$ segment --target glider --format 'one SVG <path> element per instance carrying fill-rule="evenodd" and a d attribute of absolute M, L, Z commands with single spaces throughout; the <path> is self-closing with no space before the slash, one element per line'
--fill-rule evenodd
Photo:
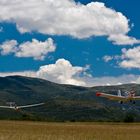
<path fill-rule="evenodd" d="M 23 108 L 27 108 L 39 106 L 46 104 L 45 103 L 31 104 L 22 106 L 18 106 L 13 102 L 10 102 L 6 104 L 9 104 L 9 106 L 0 106 L 0 108 L 11 109 L 18 110 Z"/>
<path fill-rule="evenodd" d="M 133 90 L 129 91 L 126 91 L 124 97 L 121 93 L 121 90 L 118 90 L 118 95 L 114 95 L 105 93 L 99 92 L 96 93 L 96 96 L 101 97 L 108 98 L 110 100 L 115 100 L 120 102 L 118 103 L 122 103 L 121 104 L 125 102 L 133 102 L 131 103 L 135 104 L 135 100 L 140 100 L 140 96 L 135 96 L 135 92 Z"/>

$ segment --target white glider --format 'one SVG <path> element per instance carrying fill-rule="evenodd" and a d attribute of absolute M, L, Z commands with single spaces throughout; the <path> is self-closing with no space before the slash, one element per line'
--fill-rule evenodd
<path fill-rule="evenodd" d="M 18 110 L 23 108 L 27 108 L 39 106 L 46 104 L 45 103 L 31 104 L 22 106 L 18 106 L 14 103 L 15 104 L 11 104 L 8 106 L 0 106 L 0 108 L 11 109 Z"/>

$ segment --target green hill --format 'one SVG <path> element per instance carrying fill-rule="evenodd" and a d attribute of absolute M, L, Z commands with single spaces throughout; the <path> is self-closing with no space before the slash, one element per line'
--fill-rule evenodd
<path fill-rule="evenodd" d="M 120 89 L 123 91 L 133 89 L 135 89 L 137 95 L 140 95 L 140 85 L 134 84 L 129 84 L 117 86 L 109 86 L 95 87 L 89 88 L 76 86 L 66 85 L 61 85 L 44 80 L 35 78 L 24 77 L 18 76 L 9 76 L 7 77 L 0 77 L 0 105 L 5 105 L 6 102 L 16 102 L 17 105 L 22 105 L 43 102 L 45 102 L 45 105 L 26 109 L 24 109 L 18 112 L 13 110 L 4 109 L 0 109 L 0 119 L 14 119 L 23 120 L 23 119 L 27 120 L 31 119 L 32 120 L 58 121 L 140 121 L 140 108 L 139 110 L 140 102 L 137 100 L 136 105 L 132 105 L 132 103 L 128 103 L 121 106 L 118 102 L 110 101 L 104 98 L 96 97 L 95 93 L 98 91 L 105 92 L 112 94 L 116 94 L 118 89 Z"/>

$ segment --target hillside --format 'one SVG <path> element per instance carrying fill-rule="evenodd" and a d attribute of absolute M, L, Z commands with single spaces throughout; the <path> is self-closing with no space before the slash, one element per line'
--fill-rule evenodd
<path fill-rule="evenodd" d="M 122 121 L 132 119 L 136 121 L 140 121 L 140 108 L 139 110 L 140 103 L 138 100 L 135 106 L 129 103 L 122 106 L 118 102 L 110 101 L 106 99 L 94 96 L 97 91 L 106 92 L 112 94 L 116 94 L 117 90 L 120 89 L 124 91 L 126 90 L 135 89 L 137 95 L 140 95 L 140 85 L 134 84 L 129 84 L 117 86 L 110 86 L 94 87 L 90 88 L 82 87 L 67 85 L 61 85 L 44 80 L 35 78 L 24 77 L 18 76 L 10 76 L 6 77 L 0 77 L 0 105 L 5 105 L 6 102 L 13 101 L 17 103 L 18 105 L 22 105 L 34 103 L 45 102 L 45 105 L 38 107 L 30 108 L 22 110 L 18 112 L 12 110 L 0 109 L 0 119 L 24 119 L 52 121 Z"/>

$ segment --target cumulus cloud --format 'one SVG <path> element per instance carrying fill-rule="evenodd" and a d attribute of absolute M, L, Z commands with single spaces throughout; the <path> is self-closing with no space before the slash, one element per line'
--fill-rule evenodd
<path fill-rule="evenodd" d="M 87 69 L 87 66 L 86 68 L 77 66 L 72 66 L 72 65 L 68 60 L 62 59 L 58 59 L 60 60 L 57 60 L 55 64 L 45 65 L 46 66 L 41 66 L 38 72 L 37 71 L 37 76 L 41 78 L 46 79 L 50 81 L 62 84 L 66 84 L 77 85 L 85 86 L 86 84 L 80 77 L 81 73 L 82 75 L 84 71 L 85 73 Z"/>
<path fill-rule="evenodd" d="M 50 64 L 45 66 L 41 66 L 39 70 L 37 72 L 37 77 L 51 81 L 56 83 L 63 84 L 67 84 L 83 86 L 89 87 L 96 86 L 102 86 L 117 85 L 131 83 L 135 83 L 140 84 L 140 75 L 132 75 L 134 74 L 116 76 L 111 76 L 95 77 L 88 73 L 87 70 L 91 67 L 87 66 L 86 67 L 72 66 L 72 65 L 68 60 L 62 59 L 58 59 L 55 64 Z"/>
<path fill-rule="evenodd" d="M 108 39 L 108 40 L 113 41 L 114 44 L 119 45 L 128 45 L 139 44 L 140 42 L 140 40 L 135 39 L 137 38 L 126 36 L 128 35 L 119 34 L 115 34 L 117 35 L 111 35 Z"/>
<path fill-rule="evenodd" d="M 122 68 L 126 68 L 130 69 L 134 68 L 136 69 L 140 69 L 140 46 L 139 46 L 132 48 L 128 49 L 124 48 L 122 50 L 122 54 L 120 55 L 112 55 L 114 56 L 105 55 L 102 59 L 106 62 L 110 61 L 111 60 L 117 60 L 117 65 L 118 65 Z"/>
<path fill-rule="evenodd" d="M 1 46 L 0 44 L 0 47 L 1 55 L 6 55 L 16 52 L 18 43 L 16 40 L 12 40 L 4 42 Z"/>
<path fill-rule="evenodd" d="M 56 47 L 55 46 L 52 39 L 50 37 L 49 39 L 43 42 L 39 41 L 35 39 L 32 39 L 32 42 L 28 42 L 30 41 L 21 44 L 19 45 L 19 49 L 16 53 L 15 55 L 18 57 L 32 57 L 36 60 L 44 60 L 45 56 L 50 52 L 54 52 Z"/>
<path fill-rule="evenodd" d="M 122 56 L 122 60 L 123 59 L 119 64 L 121 67 L 126 68 L 140 68 L 140 46 L 137 47 L 136 47 L 129 49 L 122 49 L 122 54 L 123 52 Z"/>
<path fill-rule="evenodd" d="M 103 57 L 103 59 L 106 63 L 107 62 L 111 61 L 113 58 L 112 56 L 106 55 Z"/>
<path fill-rule="evenodd" d="M 45 56 L 50 52 L 54 52 L 56 48 L 56 47 L 52 39 L 50 38 L 47 39 L 47 40 L 43 42 L 41 41 L 35 40 L 37 39 L 32 39 L 31 43 L 30 41 L 28 41 L 21 44 L 18 44 L 16 40 L 12 40 L 4 42 L 2 45 L 0 45 L 1 54 L 3 55 L 7 55 L 14 52 L 15 56 L 20 57 L 32 57 L 36 60 L 44 60 Z"/>
<path fill-rule="evenodd" d="M 74 66 L 67 60 L 63 59 L 58 59 L 55 64 L 48 64 L 50 65 L 41 66 L 38 71 L 30 71 L 16 72 L 12 72 L 0 73 L 0 76 L 3 77 L 8 76 L 19 75 L 23 76 L 40 78 L 53 82 L 60 84 L 67 84 L 81 86 L 89 87 L 98 86 L 104 86 L 117 85 L 129 83 L 135 83 L 140 84 L 140 75 L 135 75 L 131 74 L 127 75 L 113 76 L 95 77 L 94 77 L 87 72 L 87 71 L 89 68 L 89 66 L 88 65 L 84 67 Z"/>
<path fill-rule="evenodd" d="M 116 44 L 124 45 L 129 44 L 139 43 L 139 40 L 132 37 L 126 36 L 130 29 L 129 25 L 129 21 L 123 14 L 105 6 L 104 3 L 98 2 L 91 2 L 86 5 L 77 3 L 73 0 L 26 0 L 26 2 L 22 0 L 8 1 L 10 0 L 0 0 L 0 7 L 1 10 L 0 15 L 0 21 L 3 21 L 16 23 L 18 29 L 21 33 L 35 31 L 45 34 L 54 35 L 69 35 L 73 37 L 82 39 L 83 38 L 87 38 L 93 36 L 108 36 L 108 39 L 112 41 Z"/>

